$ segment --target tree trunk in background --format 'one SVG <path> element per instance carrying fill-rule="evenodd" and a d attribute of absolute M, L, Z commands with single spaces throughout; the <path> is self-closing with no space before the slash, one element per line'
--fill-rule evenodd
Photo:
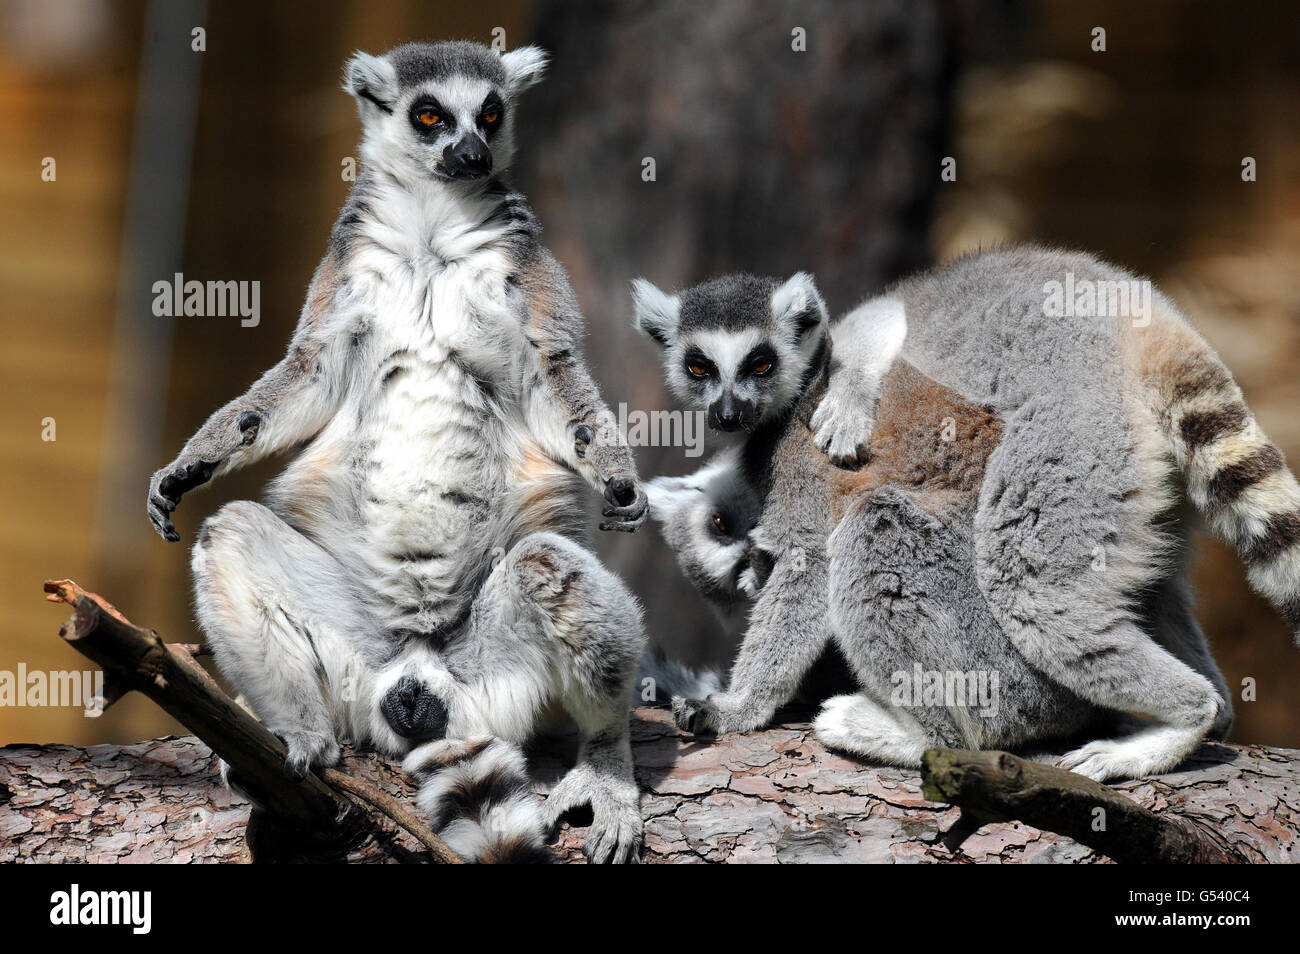
<path fill-rule="evenodd" d="M 727 271 L 742 270 L 783 276 L 804 268 L 814 274 L 834 314 L 928 259 L 928 234 L 947 132 L 952 88 L 948 37 L 938 3 L 903 0 L 867 4 L 724 1 L 719 3 L 595 5 L 542 2 L 532 40 L 552 52 L 551 75 L 522 105 L 517 182 L 530 196 L 547 230 L 545 239 L 570 272 L 589 324 L 587 346 L 609 403 L 646 411 L 673 407 L 652 345 L 632 331 L 628 283 L 639 275 L 672 289 Z M 648 624 L 655 641 L 693 661 L 725 658 L 725 648 L 699 636 L 714 625 L 651 530 L 631 539 L 600 539 L 601 554 L 645 596 L 680 593 L 680 598 L 649 600 Z M 684 472 L 701 464 L 678 448 L 636 448 L 642 475 Z M 644 181 L 648 160 L 653 160 L 654 181 Z"/>

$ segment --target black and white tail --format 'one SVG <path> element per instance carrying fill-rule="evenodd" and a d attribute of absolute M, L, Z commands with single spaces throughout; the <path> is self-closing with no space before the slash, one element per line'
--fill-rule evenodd
<path fill-rule="evenodd" d="M 724 675 L 716 669 L 707 668 L 698 670 L 666 657 L 660 649 L 651 647 L 646 649 L 641 658 L 636 682 L 633 687 L 631 705 L 636 706 L 641 705 L 670 704 L 674 696 L 696 699 L 705 699 L 710 694 L 721 691 L 724 685 Z"/>
<path fill-rule="evenodd" d="M 1214 533 L 1235 547 L 1246 564 L 1251 587 L 1276 607 L 1291 627 L 1300 646 L 1300 489 L 1282 454 L 1257 425 L 1233 377 L 1205 340 L 1181 322 L 1153 329 L 1141 360 L 1147 384 L 1153 386 L 1157 395 L 1157 414 L 1185 479 L 1189 496 Z"/>
<path fill-rule="evenodd" d="M 415 801 L 430 819 L 434 829 L 466 862 L 498 864 L 547 863 L 553 860 L 546 844 L 546 823 L 541 799 L 530 790 L 525 757 L 518 747 L 500 738 L 484 738 L 468 741 L 444 740 L 423 745 L 407 755 L 403 768 L 421 783 Z"/>

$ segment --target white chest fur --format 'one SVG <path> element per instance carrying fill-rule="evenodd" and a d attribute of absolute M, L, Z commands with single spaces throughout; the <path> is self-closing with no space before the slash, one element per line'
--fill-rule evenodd
<path fill-rule="evenodd" d="M 375 587 L 393 607 L 393 626 L 424 631 L 448 622 L 464 600 L 465 582 L 495 546 L 489 527 L 507 489 L 508 439 L 517 427 L 525 348 L 522 299 L 508 279 L 512 261 L 499 230 L 469 225 L 454 204 L 410 202 L 386 209 L 364 228 L 350 260 L 352 292 L 357 305 L 358 375 L 349 388 L 357 424 L 352 455 L 359 487 L 361 557 Z"/>

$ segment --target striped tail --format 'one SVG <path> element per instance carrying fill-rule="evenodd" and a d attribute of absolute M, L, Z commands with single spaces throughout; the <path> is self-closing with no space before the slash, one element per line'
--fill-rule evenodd
<path fill-rule="evenodd" d="M 420 782 L 415 804 L 426 813 L 443 840 L 468 862 L 497 864 L 548 863 L 553 858 L 546 844 L 546 825 L 541 799 L 530 790 L 525 758 L 518 747 L 501 739 L 487 737 L 468 741 L 442 740 L 422 745 L 408 755 L 402 767 Z"/>
<path fill-rule="evenodd" d="M 1300 646 L 1300 486 L 1286 465 L 1283 453 L 1264 435 L 1244 401 L 1240 388 L 1210 346 L 1180 319 L 1171 317 L 1133 335 L 1149 337 L 1143 356 L 1144 375 L 1158 396 L 1156 411 L 1185 478 L 1189 497 L 1215 534 L 1233 545 L 1246 563 L 1251 587 L 1272 603 L 1289 623 Z"/>

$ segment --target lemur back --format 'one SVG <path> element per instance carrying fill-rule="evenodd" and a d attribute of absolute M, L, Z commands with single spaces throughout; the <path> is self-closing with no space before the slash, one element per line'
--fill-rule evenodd
<path fill-rule="evenodd" d="M 836 639 L 870 636 L 879 657 L 886 646 L 928 656 L 930 666 L 997 661 L 1016 673 L 1010 718 L 990 727 L 953 709 L 957 734 L 977 746 L 1022 730 L 1026 739 L 1092 724 L 1098 714 L 1136 713 L 1149 720 L 1127 737 L 1097 739 L 1065 755 L 1060 763 L 1097 779 L 1146 775 L 1172 768 L 1206 736 L 1223 737 L 1232 723 L 1231 695 L 1192 613 L 1186 566 L 1188 526 L 1178 507 L 1181 493 L 1243 554 L 1252 584 L 1294 625 L 1300 613 L 1300 488 L 1280 453 L 1257 428 L 1230 373 L 1168 300 L 1135 277 L 1086 255 L 1029 247 L 982 253 L 907 280 L 846 316 L 833 330 L 834 352 L 824 394 L 818 395 L 820 368 L 804 378 L 800 411 L 814 445 L 843 464 L 879 453 L 873 434 L 888 438 L 892 368 L 903 359 L 968 401 L 986 403 L 1001 417 L 999 429 L 974 427 L 967 452 L 931 460 L 926 441 L 942 440 L 942 421 L 918 428 L 921 443 L 848 479 L 866 500 L 836 505 L 822 465 L 799 461 L 797 445 L 769 440 L 749 467 L 772 461 L 757 542 L 779 555 L 772 574 L 784 594 L 828 586 Z M 779 419 L 789 389 L 757 386 L 748 341 L 778 353 L 792 285 L 804 301 L 820 302 L 800 275 L 785 284 L 735 275 L 672 296 L 638 287 L 638 321 L 666 351 L 670 379 L 683 397 L 709 406 L 716 427 L 751 430 L 750 442 Z M 770 581 L 758 600 L 727 691 L 682 708 L 689 722 L 719 730 L 747 729 L 766 721 L 829 634 L 795 599 L 774 597 Z M 860 753 L 912 765 L 944 726 L 882 699 L 887 689 L 869 651 L 858 661 L 865 692 L 829 703 L 818 731 L 829 741 Z M 795 368 L 818 367 L 806 360 L 826 336 L 826 312 L 785 322 Z M 736 285 L 770 295 L 770 306 L 738 321 Z M 937 486 L 916 485 L 915 461 L 935 463 L 953 476 Z M 826 545 L 819 538 L 835 511 L 843 513 Z M 781 567 L 799 554 L 801 580 Z"/>

